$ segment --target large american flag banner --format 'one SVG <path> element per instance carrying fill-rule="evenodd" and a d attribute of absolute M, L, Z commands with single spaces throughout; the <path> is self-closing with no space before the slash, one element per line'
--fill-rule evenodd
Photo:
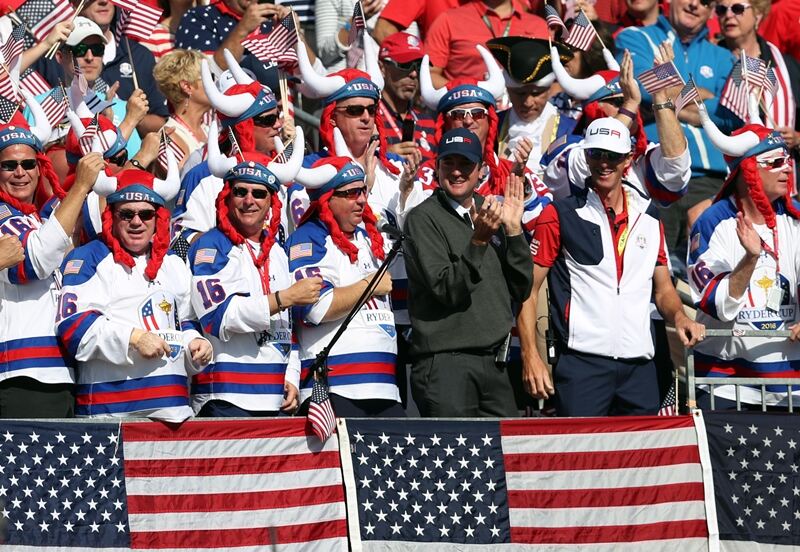
<path fill-rule="evenodd" d="M 713 479 L 713 497 L 721 551 L 768 550 L 797 550 L 800 545 L 800 433 L 800 418 L 796 415 L 704 412 L 702 417 L 706 431 L 709 455 L 708 466 Z"/>
<path fill-rule="evenodd" d="M 551 550 L 706 550 L 708 539 L 704 499 L 704 489 L 697 435 L 691 416 L 489 421 L 387 420 L 340 420 L 340 435 L 352 550 L 437 550 L 463 550 L 472 546 L 530 549 L 537 546 Z"/>
<path fill-rule="evenodd" d="M 43 41 L 50 32 L 59 22 L 73 19 L 76 13 L 71 3 L 67 0 L 26 0 L 16 11 L 17 16 L 26 23 L 27 27 L 38 41 Z"/>
<path fill-rule="evenodd" d="M 0 433 L 2 468 L 0 476 L 0 532 L 3 550 L 92 549 L 146 549 L 153 550 L 208 549 L 245 551 L 268 550 L 347 550 L 344 500 L 337 440 L 331 438 L 324 446 L 308 430 L 304 419 L 262 419 L 258 420 L 192 421 L 175 428 L 156 422 L 89 423 L 5 422 Z"/>

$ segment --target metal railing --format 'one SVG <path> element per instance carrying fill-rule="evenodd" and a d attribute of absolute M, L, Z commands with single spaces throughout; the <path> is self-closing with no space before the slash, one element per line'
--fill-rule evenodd
<path fill-rule="evenodd" d="M 685 379 L 688 408 L 697 408 L 696 399 L 696 389 L 698 385 L 709 385 L 708 389 L 711 409 L 715 409 L 715 400 L 714 389 L 719 386 L 728 385 L 735 385 L 735 395 L 736 409 L 741 410 L 741 401 L 740 392 L 741 386 L 755 387 L 760 389 L 762 411 L 767 411 L 767 386 L 787 386 L 788 412 L 794 412 L 794 407 L 792 391 L 793 386 L 800 386 L 800 378 L 729 377 L 696 377 L 694 367 L 694 350 L 688 347 L 685 352 L 686 372 Z M 772 330 L 706 329 L 705 337 L 755 337 L 788 338 L 792 332 L 785 330 L 780 331 Z M 676 389 L 681 389 L 678 383 L 682 378 L 676 371 Z"/>

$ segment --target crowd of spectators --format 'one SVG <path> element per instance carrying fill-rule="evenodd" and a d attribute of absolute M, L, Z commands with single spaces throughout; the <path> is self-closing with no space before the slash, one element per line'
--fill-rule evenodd
<path fill-rule="evenodd" d="M 698 376 L 799 378 L 800 205 L 795 199 L 800 73 L 796 5 L 789 0 L 557 0 L 548 7 L 543 0 L 360 0 L 360 17 L 354 17 L 355 0 L 159 0 L 163 16 L 147 41 L 115 33 L 122 10 L 112 0 L 71 1 L 80 12 L 37 41 L 16 11 L 24 1 L 0 10 L 0 46 L 20 24 L 26 27 L 25 51 L 0 65 L 19 101 L 0 133 L 0 418 L 139 416 L 173 422 L 199 417 L 295 415 L 304 412 L 322 382 L 338 416 L 511 416 L 549 413 L 564 416 L 655 414 L 674 399 L 674 354 L 694 346 Z M 737 408 L 781 407 L 791 401 L 787 387 L 769 386 L 769 394 L 722 385 L 699 391 L 699 406 Z M 242 43 L 294 15 L 297 27 L 296 64 L 266 62 Z M 721 100 L 738 63 L 748 55 L 774 74 L 773 88 L 750 90 L 746 117 Z M 697 99 L 675 107 L 685 87 L 674 83 L 651 93 L 641 84 L 641 73 L 667 62 L 696 87 Z M 52 125 L 43 107 L 54 89 L 64 92 L 69 108 L 63 120 Z M 585 51 L 564 42 L 586 16 L 598 35 Z M 697 309 L 696 319 L 684 308 L 674 283 L 685 280 Z M 790 338 L 749 337 L 742 330 L 790 330 Z M 19 82 L 33 76 L 50 90 L 35 95 Z M 732 337 L 705 337 L 706 328 L 734 330 Z M 326 354 L 325 371 L 312 370 L 319 354 Z"/>

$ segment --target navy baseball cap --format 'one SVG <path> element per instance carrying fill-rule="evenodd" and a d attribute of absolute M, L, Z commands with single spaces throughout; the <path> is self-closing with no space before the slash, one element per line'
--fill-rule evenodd
<path fill-rule="evenodd" d="M 440 159 L 452 155 L 460 155 L 476 163 L 481 163 L 483 160 L 483 149 L 479 139 L 474 133 L 467 129 L 461 128 L 456 128 L 445 133 L 442 137 L 438 145 L 438 151 L 437 158 Z"/>

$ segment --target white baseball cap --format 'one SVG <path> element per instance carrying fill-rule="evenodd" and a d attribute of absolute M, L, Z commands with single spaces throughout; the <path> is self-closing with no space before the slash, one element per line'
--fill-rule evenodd
<path fill-rule="evenodd" d="M 584 135 L 584 139 L 581 144 L 582 149 L 599 149 L 624 154 L 630 153 L 632 148 L 630 133 L 629 129 L 621 122 L 614 118 L 607 117 L 594 120 L 587 128 Z"/>
<path fill-rule="evenodd" d="M 67 46 L 75 46 L 77 45 L 90 36 L 99 36 L 104 44 L 108 43 L 100 27 L 93 21 L 85 17 L 78 16 L 73 19 L 74 28 L 66 41 Z"/>

